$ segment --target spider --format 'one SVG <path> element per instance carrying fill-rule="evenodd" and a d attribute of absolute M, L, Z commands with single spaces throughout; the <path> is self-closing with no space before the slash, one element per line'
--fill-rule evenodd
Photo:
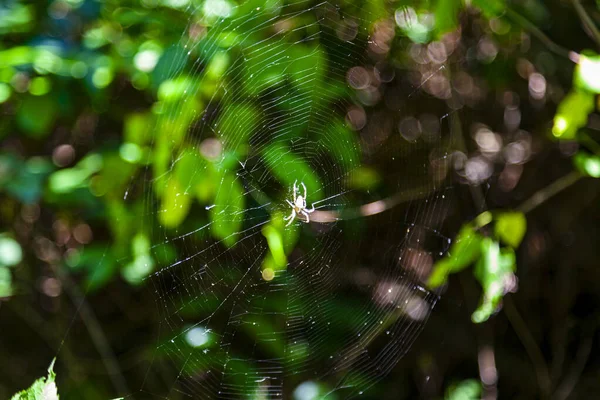
<path fill-rule="evenodd" d="M 293 188 L 293 197 L 292 201 L 286 199 L 286 201 L 292 209 L 291 213 L 288 217 L 284 217 L 284 220 L 289 220 L 289 222 L 285 225 L 288 226 L 294 221 L 294 219 L 300 215 L 303 215 L 306 219 L 306 223 L 310 222 L 309 214 L 315 211 L 314 205 L 311 206 L 311 209 L 307 209 L 306 204 L 307 189 L 303 182 L 300 183 L 304 191 L 304 195 L 298 194 L 297 180 L 296 182 L 295 180 Z"/>

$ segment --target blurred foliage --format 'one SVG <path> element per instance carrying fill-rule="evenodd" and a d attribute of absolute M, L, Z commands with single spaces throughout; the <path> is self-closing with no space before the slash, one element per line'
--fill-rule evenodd
<path fill-rule="evenodd" d="M 245 193 L 234 172 L 250 153 L 252 136 L 264 125 L 261 100 L 241 102 L 227 94 L 227 85 L 242 85 L 245 97 L 256 98 L 267 90 L 284 85 L 297 92 L 297 101 L 308 107 L 332 108 L 334 101 L 353 96 L 348 87 L 328 82 L 328 65 L 323 46 L 289 46 L 285 42 L 228 30 L 218 31 L 219 47 L 197 46 L 191 55 L 183 44 L 190 20 L 200 31 L 226 17 L 235 5 L 228 1 L 141 0 L 137 1 L 56 0 L 31 4 L 14 0 L 0 5 L 0 105 L 3 115 L 0 125 L 0 185 L 2 221 L 0 239 L 0 298 L 44 297 L 44 318 L 22 305 L 21 314 L 29 328 L 44 336 L 45 314 L 60 315 L 55 274 L 47 265 L 61 267 L 76 280 L 83 276 L 85 291 L 102 291 L 127 311 L 132 321 L 148 307 L 136 299 L 148 276 L 178 259 L 178 249 L 171 243 L 152 236 L 158 229 L 173 234 L 210 223 L 211 229 L 197 233 L 198 238 L 209 234 L 228 248 L 235 248 L 247 208 Z M 600 90 L 600 56 L 592 50 L 579 51 L 582 36 L 572 28 L 565 44 L 578 47 L 577 59 L 565 60 L 549 52 L 531 27 L 549 27 L 550 16 L 560 14 L 562 5 L 533 1 L 442 0 L 394 3 L 393 24 L 398 33 L 390 52 L 394 67 L 406 73 L 418 71 L 422 63 L 410 61 L 410 52 L 436 50 L 434 45 L 459 32 L 466 38 L 452 72 L 470 84 L 464 104 L 476 114 L 472 122 L 493 125 L 497 117 L 483 109 L 505 93 L 520 90 L 521 106 L 544 123 L 522 114 L 540 153 L 542 147 L 562 151 L 550 159 L 567 159 L 585 177 L 600 178 L 600 151 L 593 131 Z M 451 285 L 452 274 L 468 275 L 478 283 L 478 305 L 467 310 L 473 322 L 484 323 L 500 310 L 504 295 L 517 290 L 517 274 L 525 247 L 532 253 L 548 239 L 537 230 L 528 233 L 528 217 L 516 208 L 524 195 L 540 189 L 535 182 L 513 196 L 513 188 L 497 194 L 489 210 L 460 217 L 451 230 L 458 233 L 446 254 L 436 259 L 431 274 L 424 279 L 430 289 L 443 290 Z M 361 164 L 361 138 L 341 119 L 334 117 L 322 127 L 331 141 L 325 147 L 329 156 L 348 171 L 348 186 L 361 194 L 384 188 L 393 172 Z M 290 188 L 300 176 L 316 202 L 324 197 L 323 178 L 305 159 L 279 142 L 264 148 L 261 156 L 271 175 L 284 188 Z M 284 212 L 273 210 L 261 231 L 270 251 L 261 262 L 263 279 L 268 281 L 283 269 L 300 238 L 299 226 L 285 227 Z M 223 158 L 198 150 L 189 132 L 212 100 L 221 103 L 213 128 L 222 145 Z M 68 398 L 107 398 L 112 391 L 104 376 L 94 384 L 74 371 Z M 364 1 L 362 27 L 368 32 L 389 13 L 386 1 Z M 469 379 L 446 389 L 445 399 L 479 398 L 481 383 Z M 14 399 L 35 398 L 55 382 L 51 365 L 48 376 Z M 244 61 L 238 82 L 227 82 L 227 71 L 243 51 L 261 55 Z M 276 16 L 278 1 L 240 1 L 235 10 L 242 16 L 259 6 L 269 7 Z M 209 332 L 189 330 L 195 343 L 199 352 L 215 344 Z M 544 96 L 534 98 L 532 71 L 544 76 Z M 512 164 L 495 159 L 491 163 L 505 171 L 522 171 L 525 158 Z M 483 183 L 457 173 L 455 185 L 469 189 Z M 141 217 L 155 200 L 159 211 L 149 227 Z M 135 358 L 155 352 L 156 341 L 140 334 L 146 347 Z M 281 130 L 291 141 L 302 136 L 288 120 Z M 456 147 L 463 154 L 490 155 L 469 141 L 471 149 Z M 331 104 L 325 104 L 320 92 L 325 87 L 336 94 Z M 163 322 L 154 320 L 136 325 L 135 334 Z M 435 108 L 434 91 L 416 100 Z M 50 328 L 63 332 L 73 319 L 69 316 Z M 73 363 L 73 353 L 90 351 L 75 347 L 67 349 L 66 363 Z M 314 71 L 314 85 L 302 84 L 306 69 Z M 304 387 L 318 394 L 326 390 L 310 381 Z M 265 66 L 263 61 L 276 54 L 283 61 Z M 243 375 L 251 368 L 240 360 L 235 366 Z M 286 112 L 298 105 L 283 102 L 277 106 Z M 236 280 L 235 271 L 228 271 L 222 279 Z M 21 380 L 33 373 L 15 370 Z M 512 131 L 507 139 L 519 143 Z M 194 71 L 196 60 L 205 67 Z M 183 71 L 174 78 L 173 67 Z M 277 353 L 279 349 L 265 348 L 265 352 Z M 152 185 L 150 198 L 144 185 Z M 100 316 L 111 322 L 110 312 Z M 54 344 L 52 335 L 42 339 Z"/>
<path fill-rule="evenodd" d="M 494 313 L 498 311 L 502 297 L 509 292 L 516 291 L 516 279 L 514 275 L 516 268 L 516 262 L 515 251 L 519 246 L 526 232 L 526 219 L 524 213 L 510 211 L 494 214 L 487 212 L 482 213 L 471 223 L 464 225 L 455 240 L 446 257 L 441 259 L 434 265 L 434 269 L 428 280 L 429 287 L 436 288 L 446 283 L 450 274 L 459 272 L 470 265 L 475 264 L 474 275 L 483 289 L 481 304 L 472 314 L 473 322 L 480 323 L 487 320 Z M 481 234 L 482 229 L 491 223 L 494 225 L 493 234 L 486 236 Z M 507 247 L 501 247 L 500 242 L 505 243 Z"/>
<path fill-rule="evenodd" d="M 446 391 L 444 399 L 447 400 L 473 400 L 480 399 L 481 393 L 481 383 L 475 380 L 466 380 L 457 384 L 451 385 Z"/>

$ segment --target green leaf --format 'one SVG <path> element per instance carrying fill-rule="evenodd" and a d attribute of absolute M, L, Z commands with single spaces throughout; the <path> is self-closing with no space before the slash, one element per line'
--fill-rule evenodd
<path fill-rule="evenodd" d="M 360 152 L 357 134 L 353 131 L 341 120 L 336 120 L 325 128 L 319 137 L 323 139 L 323 143 L 329 152 L 346 171 L 350 171 L 357 167 L 360 163 Z"/>
<path fill-rule="evenodd" d="M 187 92 L 191 93 L 195 93 L 198 88 L 199 84 L 197 81 L 192 78 L 184 75 L 175 78 L 163 81 L 158 88 L 157 95 L 159 100 L 167 102 L 176 102 L 185 97 Z"/>
<path fill-rule="evenodd" d="M 516 268 L 516 257 L 512 248 L 500 248 L 499 243 L 490 238 L 484 238 L 481 243 L 481 251 L 482 255 L 475 267 L 474 275 L 481 285 L 483 290 L 482 298 L 479 307 L 472 313 L 472 322 L 479 323 L 486 321 L 490 316 L 496 312 L 500 304 L 501 299 L 506 292 L 511 289 L 510 285 L 514 278 L 514 272 Z"/>
<path fill-rule="evenodd" d="M 12 296 L 13 292 L 12 285 L 12 276 L 10 270 L 6 267 L 0 266 L 0 298 L 8 297 Z"/>
<path fill-rule="evenodd" d="M 581 151 L 574 156 L 573 160 L 575 167 L 583 174 L 592 177 L 596 178 L 600 178 L 600 157 L 595 155 L 591 155 L 585 152 Z"/>
<path fill-rule="evenodd" d="M 51 174 L 49 178 L 48 185 L 49 189 L 55 193 L 68 193 L 73 191 L 78 188 L 87 187 L 89 183 L 89 177 L 102 169 L 104 163 L 102 157 L 98 154 L 93 153 L 88 155 L 81 160 L 72 168 L 68 168 L 57 171 Z"/>
<path fill-rule="evenodd" d="M 483 238 L 473 227 L 471 224 L 465 224 L 461 229 L 445 257 L 437 261 L 433 267 L 433 271 L 429 277 L 427 284 L 430 288 L 436 288 L 446 283 L 449 275 L 461 271 L 476 261 L 481 253 L 481 242 Z"/>
<path fill-rule="evenodd" d="M 124 136 L 125 142 L 133 143 L 141 146 L 148 143 L 151 139 L 152 120 L 152 116 L 149 112 L 139 113 L 133 113 L 126 116 L 124 123 Z"/>
<path fill-rule="evenodd" d="M 460 231 L 455 240 L 448 253 L 448 257 L 452 264 L 451 272 L 457 272 L 465 268 L 472 263 L 479 257 L 482 237 L 479 233 L 474 230 L 472 226 L 466 224 Z"/>
<path fill-rule="evenodd" d="M 74 270 L 83 270 L 87 273 L 86 282 L 86 290 L 95 290 L 106 284 L 115 274 L 118 270 L 118 264 L 115 258 L 116 252 L 114 248 L 110 249 L 103 245 L 97 245 L 89 244 L 79 250 L 71 252 L 68 256 L 65 261 L 68 266 Z"/>
<path fill-rule="evenodd" d="M 595 108 L 594 99 L 594 95 L 590 93 L 582 91 L 571 91 L 559 104 L 556 113 L 552 130 L 553 135 L 557 138 L 565 140 L 570 140 L 574 139 L 578 130 L 587 124 L 588 116 Z"/>
<path fill-rule="evenodd" d="M 162 195 L 161 203 L 161 207 L 158 214 L 159 223 L 165 227 L 170 228 L 174 228 L 180 225 L 188 214 L 191 204 L 192 196 L 187 190 L 187 188 L 182 187 L 174 175 L 170 177 L 166 187 Z"/>
<path fill-rule="evenodd" d="M 472 225 L 467 224 L 462 227 L 450 249 L 445 257 L 437 261 L 433 267 L 433 271 L 428 280 L 427 285 L 431 288 L 435 288 L 445 283 L 449 274 L 459 272 L 477 260 L 480 255 L 482 236 L 473 229 Z"/>
<path fill-rule="evenodd" d="M 88 183 L 89 174 L 85 171 L 76 169 L 64 169 L 54 172 L 49 179 L 49 189 L 55 193 L 68 193 L 78 188 L 85 187 Z"/>
<path fill-rule="evenodd" d="M 438 261 L 435 264 L 432 272 L 428 278 L 427 282 L 427 286 L 432 289 L 437 288 L 441 286 L 446 283 L 451 270 L 453 266 L 452 262 L 447 258 L 443 258 Z"/>
<path fill-rule="evenodd" d="M 49 95 L 44 96 L 25 96 L 16 114 L 16 122 L 20 129 L 30 136 L 37 138 L 41 138 L 46 136 L 50 133 L 53 126 L 58 115 L 58 100 Z"/>
<path fill-rule="evenodd" d="M 267 40 L 254 43 L 244 51 L 245 64 L 243 84 L 248 94 L 255 96 L 267 89 L 282 84 L 285 79 L 285 71 L 290 61 L 283 55 L 289 45 L 281 41 L 271 41 Z"/>
<path fill-rule="evenodd" d="M 600 93 L 600 56 L 593 52 L 587 51 L 581 56 L 574 72 L 574 81 L 576 85 L 594 93 Z"/>
<path fill-rule="evenodd" d="M 59 397 L 55 381 L 56 377 L 53 368 L 55 360 L 53 360 L 48 369 L 48 376 L 36 380 L 29 389 L 22 391 L 12 396 L 11 400 L 59 400 Z"/>
<path fill-rule="evenodd" d="M 495 232 L 499 239 L 505 243 L 516 249 L 520 244 L 526 231 L 527 223 L 524 213 L 518 212 L 506 212 L 500 214 L 496 217 Z"/>
<path fill-rule="evenodd" d="M 193 148 L 185 148 L 180 154 L 175 165 L 174 174 L 180 185 L 187 190 L 193 190 L 201 176 L 204 175 L 204 171 L 207 167 L 207 163 L 201 156 L 197 150 Z"/>
<path fill-rule="evenodd" d="M 481 397 L 481 393 L 482 387 L 480 382 L 473 379 L 468 379 L 452 385 L 446 390 L 444 398 L 446 400 L 479 400 Z"/>
<path fill-rule="evenodd" d="M 282 232 L 270 224 L 263 226 L 262 232 L 263 236 L 267 239 L 268 246 L 273 260 L 278 267 L 284 267 L 287 263 L 287 258 L 284 249 L 284 245 Z"/>
<path fill-rule="evenodd" d="M 437 34 L 440 35 L 455 30 L 458 25 L 458 13 L 462 5 L 460 0 L 438 0 L 436 4 L 434 12 L 435 18 L 435 29 Z"/>
<path fill-rule="evenodd" d="M 138 285 L 142 283 L 144 279 L 154 270 L 155 262 L 150 254 L 151 246 L 150 240 L 146 234 L 140 232 L 132 239 L 131 248 L 134 260 L 123 267 L 121 274 L 126 281 L 134 285 Z"/>
<path fill-rule="evenodd" d="M 286 227 L 285 215 L 280 212 L 276 211 L 271 214 L 271 219 L 269 223 L 263 227 L 262 234 L 267 240 L 270 252 L 263 261 L 263 279 L 268 280 L 273 279 L 275 271 L 285 269 L 288 261 L 287 256 L 294 249 L 299 237 L 299 229 L 295 226 Z"/>
<path fill-rule="evenodd" d="M 183 150 L 177 160 L 175 166 L 174 173 L 181 186 L 188 192 L 195 194 L 201 203 L 206 204 L 210 201 L 214 200 L 218 185 L 219 177 L 214 164 L 206 160 L 201 156 L 199 151 L 192 146 Z"/>
<path fill-rule="evenodd" d="M 213 235 L 222 241 L 228 247 L 232 247 L 237 241 L 237 233 L 241 230 L 244 214 L 245 199 L 242 185 L 235 175 L 228 173 L 224 173 L 220 181 L 220 185 L 215 198 L 215 204 L 210 210 L 210 216 L 212 223 L 211 227 Z"/>
<path fill-rule="evenodd" d="M 132 262 L 125 265 L 121 271 L 121 274 L 125 280 L 129 283 L 133 285 L 138 285 L 142 283 L 144 279 L 154 270 L 155 263 L 152 257 L 148 254 L 144 254 L 136 257 Z"/>
<path fill-rule="evenodd" d="M 262 153 L 265 162 L 273 174 L 284 187 L 291 189 L 295 182 L 299 185 L 301 181 L 307 188 L 308 199 L 307 204 L 321 199 L 323 195 L 322 192 L 322 185 L 319 178 L 316 174 L 303 158 L 293 152 L 288 148 L 282 145 L 277 144 L 273 144 L 264 149 Z"/>
<path fill-rule="evenodd" d="M 216 124 L 216 130 L 219 135 L 225 149 L 232 151 L 239 155 L 244 155 L 247 153 L 248 142 L 253 133 L 256 129 L 261 121 L 261 113 L 253 106 L 246 104 L 237 104 L 233 103 L 224 108 Z"/>
<path fill-rule="evenodd" d="M 296 89 L 300 92 L 300 97 L 293 99 L 293 105 L 300 106 L 305 111 L 314 113 L 322 102 L 327 99 L 327 91 L 322 90 L 323 85 L 327 69 L 328 63 L 326 54 L 320 46 L 314 46 L 312 47 L 295 45 L 288 50 L 289 57 L 292 61 L 289 65 L 288 72 Z"/>

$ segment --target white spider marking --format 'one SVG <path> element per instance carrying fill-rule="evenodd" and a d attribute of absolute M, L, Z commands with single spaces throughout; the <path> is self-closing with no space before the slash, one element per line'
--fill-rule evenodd
<path fill-rule="evenodd" d="M 293 188 L 293 197 L 292 201 L 286 199 L 286 201 L 292 209 L 291 213 L 288 217 L 284 217 L 284 220 L 289 221 L 286 225 L 286 227 L 290 225 L 296 218 L 302 215 L 306 218 L 306 223 L 310 222 L 309 214 L 315 211 L 314 205 L 312 205 L 310 210 L 306 206 L 307 191 L 306 187 L 302 181 L 300 184 L 303 189 L 304 195 L 298 194 L 297 180 L 295 180 Z"/>

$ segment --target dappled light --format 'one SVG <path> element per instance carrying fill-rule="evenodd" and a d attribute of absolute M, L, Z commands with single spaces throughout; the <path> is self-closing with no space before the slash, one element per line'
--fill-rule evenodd
<path fill-rule="evenodd" d="M 0 313 L 5 370 L 0 375 L 0 398 L 87 399 L 126 398 L 211 399 L 400 399 L 595 398 L 600 392 L 596 354 L 598 282 L 596 245 L 597 180 L 600 176 L 600 54 L 600 8 L 593 2 L 475 0 L 423 2 L 272 0 L 54 0 L 34 3 L 16 0 L 0 6 Z"/>

